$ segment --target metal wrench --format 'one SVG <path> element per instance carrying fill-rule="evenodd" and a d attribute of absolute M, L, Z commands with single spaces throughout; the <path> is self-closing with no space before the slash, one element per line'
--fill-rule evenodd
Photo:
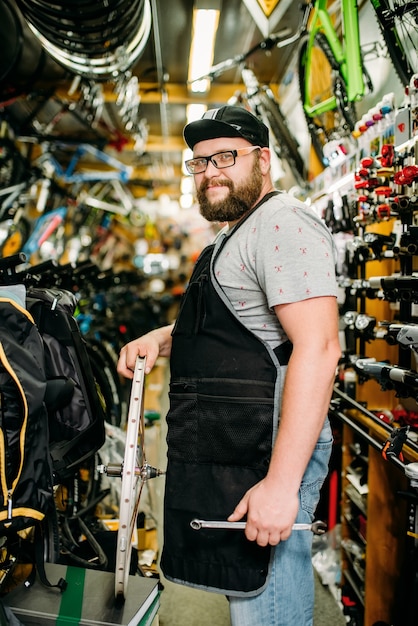
<path fill-rule="evenodd" d="M 213 521 L 197 519 L 193 519 L 190 523 L 191 528 L 195 530 L 206 529 L 244 530 L 247 526 L 245 521 L 232 522 L 224 521 Z M 327 529 L 326 523 L 318 520 L 311 524 L 307 523 L 294 523 L 291 530 L 310 530 L 316 535 L 321 535 L 325 533 Z"/>

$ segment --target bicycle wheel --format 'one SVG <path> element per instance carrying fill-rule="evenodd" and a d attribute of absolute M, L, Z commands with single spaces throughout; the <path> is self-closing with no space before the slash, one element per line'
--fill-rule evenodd
<path fill-rule="evenodd" d="M 20 183 L 23 179 L 25 172 L 25 161 L 12 141 L 6 138 L 0 138 L 0 188 L 3 189 Z"/>
<path fill-rule="evenodd" d="M 323 152 L 324 145 L 330 140 L 349 136 L 354 127 L 357 120 L 356 109 L 354 103 L 348 100 L 346 86 L 340 71 L 339 65 L 335 59 L 324 35 L 318 31 L 311 47 L 308 36 L 302 40 L 298 53 L 299 87 L 305 115 L 313 147 L 318 157 L 325 167 L 329 163 Z M 320 114 L 310 115 L 306 108 L 326 101 L 335 98 L 335 105 L 326 109 Z"/>
<path fill-rule="evenodd" d="M 135 531 L 141 492 L 146 479 L 146 473 L 143 469 L 145 465 L 144 440 L 144 401 L 143 403 L 146 358 L 137 357 L 132 384 L 127 423 L 126 444 L 122 472 L 121 492 L 119 514 L 119 524 L 116 553 L 115 590 L 115 597 L 118 602 L 125 600 L 128 585 L 133 535 Z"/>
<path fill-rule="evenodd" d="M 264 87 L 259 93 L 260 102 L 268 125 L 277 142 L 277 150 L 279 158 L 287 162 L 297 183 L 303 188 L 307 188 L 307 182 L 308 172 L 302 157 L 299 151 L 299 144 L 288 128 L 287 122 L 274 98 L 270 88 Z"/>
<path fill-rule="evenodd" d="M 118 427 L 121 425 L 122 415 L 121 387 L 115 364 L 103 344 L 87 336 L 86 341 L 86 346 L 90 362 L 98 393 L 104 406 L 105 418 L 108 423 Z"/>
<path fill-rule="evenodd" d="M 57 513 L 56 509 L 52 510 L 45 516 L 35 534 L 35 542 L 42 542 L 43 548 L 43 558 L 44 562 L 55 563 L 58 561 L 60 552 L 60 539 Z"/>
<path fill-rule="evenodd" d="M 374 8 L 385 43 L 393 65 L 403 85 L 409 84 L 412 75 L 418 72 L 418 4 L 415 0 L 411 1 L 403 0 L 371 0 L 372 4 Z"/>

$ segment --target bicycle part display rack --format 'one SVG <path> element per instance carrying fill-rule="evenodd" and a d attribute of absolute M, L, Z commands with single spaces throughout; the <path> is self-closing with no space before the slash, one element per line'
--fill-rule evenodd
<path fill-rule="evenodd" d="M 114 577 L 112 573 L 47 563 L 45 568 L 48 576 L 64 576 L 68 583 L 67 589 L 62 593 L 47 588 L 37 582 L 31 587 L 20 586 L 8 594 L 3 601 L 23 624 L 50 626 L 57 624 L 70 624 L 108 626 L 151 626 L 159 608 L 158 579 L 132 576 L 124 604 L 114 605 Z"/>

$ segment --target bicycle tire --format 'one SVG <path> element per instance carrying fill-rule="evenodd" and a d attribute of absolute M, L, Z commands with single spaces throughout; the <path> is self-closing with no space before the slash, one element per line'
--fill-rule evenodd
<path fill-rule="evenodd" d="M 403 85 L 408 85 L 412 76 L 418 72 L 418 5 L 416 1 L 406 0 L 371 0 L 392 64 L 400 80 Z"/>
<path fill-rule="evenodd" d="M 3 189 L 17 184 L 21 182 L 25 175 L 25 163 L 23 158 L 13 141 L 6 138 L 0 138 L 0 188 Z"/>
<path fill-rule="evenodd" d="M 322 101 L 334 95 L 336 99 L 336 107 L 320 115 L 310 116 L 305 107 L 303 107 L 306 121 L 314 150 L 324 167 L 329 164 L 327 159 L 324 155 L 323 148 L 328 141 L 335 138 L 340 138 L 349 136 L 354 128 L 357 118 L 355 103 L 349 101 L 347 97 L 347 91 L 344 79 L 341 74 L 339 65 L 335 59 L 324 35 L 319 31 L 315 36 L 312 48 L 310 48 L 308 35 L 302 39 L 298 52 L 299 87 L 302 103 Z M 308 53 L 310 57 L 310 73 L 314 80 L 310 80 L 306 70 Z M 323 81 L 318 81 L 321 76 Z M 319 68 L 315 70 L 317 64 Z"/>
<path fill-rule="evenodd" d="M 144 394 L 146 357 L 137 356 L 132 383 L 127 422 L 126 442 L 122 473 L 120 505 L 119 510 L 119 525 L 117 539 L 115 576 L 115 596 L 117 603 L 125 600 L 128 586 L 132 546 L 132 538 L 135 531 L 141 493 L 146 477 L 142 470 L 145 465 L 144 438 Z M 135 468 L 140 468 L 139 474 Z"/>
<path fill-rule="evenodd" d="M 279 158 L 287 162 L 297 183 L 303 188 L 307 187 L 308 172 L 303 159 L 299 151 L 299 144 L 289 129 L 287 122 L 278 104 L 275 100 L 270 88 L 265 87 L 260 90 L 258 95 L 272 133 L 276 139 Z"/>
<path fill-rule="evenodd" d="M 44 562 L 55 563 L 59 560 L 60 550 L 60 537 L 57 513 L 56 510 L 49 512 L 42 521 L 39 527 L 39 534 L 36 540 L 41 540 L 43 547 L 43 554 Z"/>
<path fill-rule="evenodd" d="M 22 26 L 16 12 L 8 0 L 3 0 L 1 11 L 2 13 L 2 37 L 6 37 L 6 40 L 3 40 L 2 55 L 0 62 L 0 86 L 2 81 L 9 77 L 22 53 L 23 41 L 23 31 Z"/>
<path fill-rule="evenodd" d="M 14 255 L 21 251 L 30 234 L 30 226 L 28 221 L 22 217 L 21 217 L 16 224 L 12 223 L 9 225 L 9 229 L 6 238 L 0 245 L 0 257 L 5 258 Z M 3 216 L 1 216 L 2 222 L 3 220 Z"/>
<path fill-rule="evenodd" d="M 102 401 L 105 415 L 105 419 L 109 424 L 120 427 L 122 419 L 122 406 L 120 382 L 114 364 L 109 355 L 105 353 L 105 349 L 99 343 L 87 337 L 86 342 L 86 347 L 100 400 Z"/>

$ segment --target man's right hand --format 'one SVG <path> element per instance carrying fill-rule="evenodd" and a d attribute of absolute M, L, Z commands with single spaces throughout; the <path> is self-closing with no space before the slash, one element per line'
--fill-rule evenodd
<path fill-rule="evenodd" d="M 146 356 L 147 360 L 145 373 L 148 374 L 154 366 L 158 356 L 169 357 L 171 352 L 171 333 L 174 325 L 170 325 L 153 330 L 146 334 L 128 343 L 121 349 L 117 366 L 118 373 L 127 378 L 132 379 L 135 366 L 136 358 L 138 355 L 142 357 Z"/>

